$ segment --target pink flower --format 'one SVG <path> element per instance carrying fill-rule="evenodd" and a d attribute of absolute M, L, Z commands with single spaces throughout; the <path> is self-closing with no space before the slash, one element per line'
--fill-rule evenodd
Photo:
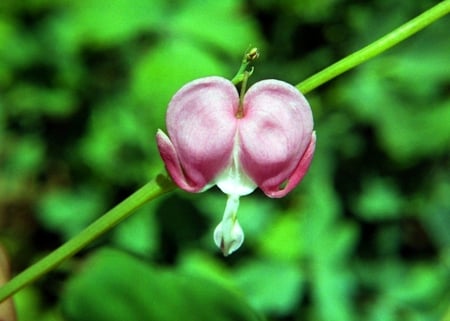
<path fill-rule="evenodd" d="M 215 185 L 229 196 L 223 219 L 216 229 L 214 235 L 215 242 L 225 255 L 231 254 L 241 246 L 245 236 L 237 220 L 237 212 L 240 196 L 249 194 L 259 187 L 268 197 L 283 197 L 297 185 L 306 173 L 313 156 L 316 140 L 311 109 L 303 95 L 293 85 L 277 80 L 265 80 L 252 85 L 241 101 L 238 92 L 230 80 L 219 77 L 206 77 L 191 82 L 182 87 L 174 96 L 169 104 L 166 121 L 169 136 L 158 129 L 157 141 L 160 154 L 171 177 L 180 188 L 190 192 L 201 192 Z"/>

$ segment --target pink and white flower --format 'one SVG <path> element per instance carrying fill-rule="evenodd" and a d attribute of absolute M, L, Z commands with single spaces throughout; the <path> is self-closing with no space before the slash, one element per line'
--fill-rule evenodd
<path fill-rule="evenodd" d="M 240 247 L 245 236 L 237 220 L 237 211 L 240 197 L 251 193 L 258 187 L 268 196 L 274 198 L 283 197 L 297 185 L 307 172 L 313 156 L 316 140 L 311 109 L 306 99 L 293 85 L 277 80 L 264 80 L 252 85 L 241 100 L 236 88 L 231 81 L 220 77 L 206 77 L 191 82 L 182 87 L 174 96 L 169 104 L 166 121 L 169 136 L 159 129 L 157 133 L 157 142 L 160 154 L 171 177 L 179 187 L 189 192 L 201 192 L 215 185 L 229 196 L 223 218 L 213 234 L 215 242 L 225 255 L 229 255 Z"/>

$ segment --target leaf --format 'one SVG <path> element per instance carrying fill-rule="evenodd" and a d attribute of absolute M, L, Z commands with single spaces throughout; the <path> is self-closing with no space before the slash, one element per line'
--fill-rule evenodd
<path fill-rule="evenodd" d="M 263 41 L 259 35 L 251 16 L 245 16 L 241 7 L 241 1 L 233 0 L 224 0 L 220 1 L 210 0 L 205 1 L 186 1 L 179 11 L 173 18 L 169 25 L 175 35 L 184 35 L 187 39 L 191 38 L 200 43 L 205 43 L 214 45 L 230 55 L 240 57 L 248 46 L 252 44 L 260 48 L 263 46 Z"/>
<path fill-rule="evenodd" d="M 382 315 L 389 316 L 388 320 L 399 320 L 395 315 L 402 313 L 403 317 L 407 319 L 420 318 L 419 320 L 435 320 L 440 319 L 436 316 L 442 315 L 443 309 L 447 309 L 448 305 L 447 295 L 448 291 L 448 282 L 442 281 L 448 279 L 449 275 L 448 268 L 443 264 L 413 263 L 407 264 L 395 258 L 385 258 L 387 259 L 369 262 L 361 262 L 356 272 L 361 278 L 360 284 L 363 286 L 372 298 L 368 305 L 372 316 L 371 320 L 378 320 Z"/>
<path fill-rule="evenodd" d="M 261 320 L 236 293 L 213 282 L 202 278 L 152 266 L 119 251 L 108 249 L 103 249 L 93 254 L 85 264 L 82 271 L 69 280 L 62 297 L 62 305 L 64 313 L 68 321 L 139 321 L 143 320 L 154 321 L 171 321 L 175 320 L 192 321 L 205 320 L 216 321 L 237 320 L 235 321 Z"/>
<path fill-rule="evenodd" d="M 60 27 L 55 29 L 64 45 L 65 46 L 73 46 L 79 43 L 92 42 L 103 44 L 115 44 L 126 40 L 142 32 L 156 29 L 162 19 L 162 2 L 157 0 L 150 1 L 142 0 L 126 1 L 128 0 L 116 0 L 112 1 L 104 0 L 82 0 L 69 3 L 64 14 L 57 17 L 56 24 Z"/>
<path fill-rule="evenodd" d="M 396 185 L 392 181 L 380 178 L 373 178 L 364 183 L 362 193 L 355 202 L 355 212 L 360 216 L 370 221 L 375 220 L 380 220 L 399 217 L 404 204 L 403 199 Z"/>
<path fill-rule="evenodd" d="M 28 176 L 33 176 L 41 167 L 44 161 L 45 156 L 44 145 L 40 138 L 33 136 L 12 137 L 8 135 L 2 135 L 0 143 L 2 148 L 1 153 L 3 158 L 2 161 L 2 169 L 6 175 L 10 176 L 9 179 L 16 178 L 25 178 Z"/>
<path fill-rule="evenodd" d="M 303 232 L 304 228 L 304 224 L 303 219 L 298 212 L 290 212 L 277 217 L 267 230 L 261 235 L 260 252 L 266 257 L 276 258 L 283 261 L 288 261 L 297 260 L 305 255 Z"/>
<path fill-rule="evenodd" d="M 160 159 L 157 155 L 157 150 L 150 137 L 155 135 L 157 127 L 148 123 L 148 115 L 142 110 L 135 108 L 128 96 L 119 94 L 96 106 L 89 121 L 88 132 L 83 137 L 79 146 L 79 152 L 84 162 L 97 173 L 113 181 L 121 183 L 133 182 L 141 185 L 149 166 L 155 165 L 160 166 Z"/>
<path fill-rule="evenodd" d="M 303 279 L 302 270 L 295 264 L 286 263 L 278 261 L 259 261 L 254 260 L 241 264 L 234 272 L 234 278 L 254 308 L 265 313 L 280 315 L 285 315 L 291 312 L 296 306 L 300 300 L 303 292 Z"/>
<path fill-rule="evenodd" d="M 354 288 L 355 281 L 353 276 L 348 269 L 338 268 L 339 267 L 333 268 L 330 266 L 324 265 L 321 261 L 317 261 L 312 265 L 313 279 L 310 281 L 315 285 L 312 291 L 316 306 L 314 310 L 317 315 L 313 320 L 342 321 L 359 320 L 353 310 Z"/>
<path fill-rule="evenodd" d="M 26 117 L 45 115 L 64 118 L 69 116 L 74 112 L 77 107 L 77 101 L 73 94 L 69 90 L 54 88 L 50 89 L 42 88 L 24 83 L 22 84 L 18 84 L 10 91 L 6 97 L 10 109 L 11 114 L 15 116 L 28 116 Z"/>
<path fill-rule="evenodd" d="M 9 69 L 14 66 L 22 66 L 34 58 L 37 51 L 37 45 L 35 39 L 26 33 L 21 31 L 15 18 L 4 15 L 0 21 L 0 43 L 2 44 L 0 47 L 0 85 L 13 79 L 8 78 L 13 74 L 9 74 Z"/>
<path fill-rule="evenodd" d="M 448 197 L 450 194 L 450 174 L 444 165 L 441 172 L 437 171 L 436 172 L 434 181 L 428 195 L 424 193 L 419 194 L 421 201 L 424 214 L 419 217 L 425 228 L 437 247 L 442 248 L 450 248 L 450 235 L 448 228 L 450 225 L 450 198 Z"/>
<path fill-rule="evenodd" d="M 126 250 L 146 257 L 153 256 L 157 251 L 159 246 L 158 231 L 158 227 L 155 218 L 154 212 L 159 200 L 155 200 L 148 204 L 147 204 L 138 210 L 130 217 L 123 222 L 112 231 L 112 237 L 113 243 Z"/>
<path fill-rule="evenodd" d="M 47 193 L 40 200 L 38 207 L 38 218 L 46 228 L 59 233 L 67 240 L 74 236 L 96 218 L 98 214 L 104 210 L 105 205 L 100 193 L 90 187 L 86 186 L 75 191 L 73 190 L 60 190 Z"/>

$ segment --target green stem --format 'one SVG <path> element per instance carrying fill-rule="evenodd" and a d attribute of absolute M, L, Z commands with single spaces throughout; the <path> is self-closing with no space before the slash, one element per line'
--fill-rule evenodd
<path fill-rule="evenodd" d="M 304 94 L 309 92 L 330 80 L 385 51 L 416 33 L 450 12 L 450 0 L 446 0 L 441 2 L 378 40 L 350 55 L 324 69 L 296 85 L 297 88 Z"/>
<path fill-rule="evenodd" d="M 38 278 L 56 267 L 62 262 L 75 254 L 101 235 L 108 231 L 131 214 L 137 209 L 146 203 L 162 195 L 175 189 L 175 186 L 167 176 L 160 174 L 156 178 L 145 185 L 102 216 L 73 238 L 68 241 L 51 253 L 16 276 L 0 288 L 0 302 L 1 302 Z"/>
<path fill-rule="evenodd" d="M 258 49 L 254 47 L 252 49 L 250 46 L 250 49 L 247 49 L 242 60 L 241 65 L 238 71 L 231 81 L 234 85 L 237 85 L 241 83 L 244 79 L 244 77 L 246 77 L 250 76 L 253 72 L 253 68 L 251 65 L 257 58 L 258 60 L 259 54 Z"/>
<path fill-rule="evenodd" d="M 236 114 L 236 118 L 240 119 L 241 118 L 244 116 L 244 111 L 243 102 L 246 90 L 248 78 L 249 78 L 250 74 L 248 71 L 244 71 L 243 75 L 243 79 L 241 83 L 240 93 L 239 98 L 239 102 L 238 109 Z"/>

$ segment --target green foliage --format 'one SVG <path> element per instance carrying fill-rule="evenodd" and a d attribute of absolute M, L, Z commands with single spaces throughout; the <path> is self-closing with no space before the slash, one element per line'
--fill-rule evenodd
<path fill-rule="evenodd" d="M 62 304 L 69 321 L 77 321 L 152 320 L 168 321 L 175 320 L 209 320 L 216 321 L 235 320 L 239 321 L 262 320 L 244 302 L 242 298 L 235 293 L 209 280 L 190 275 L 151 266 L 128 255 L 117 251 L 105 249 L 96 253 L 89 260 L 84 263 L 83 270 L 68 281 Z"/>
<path fill-rule="evenodd" d="M 359 320 L 444 320 L 449 301 L 450 195 L 449 153 L 450 149 L 449 61 L 448 22 L 446 18 L 386 53 L 307 95 L 314 113 L 318 143 L 311 170 L 298 188 L 284 199 L 268 199 L 258 192 L 242 199 L 238 217 L 247 237 L 242 249 L 226 259 L 219 255 L 212 241 L 212 230 L 220 221 L 226 198 L 215 189 L 195 196 L 180 191 L 147 205 L 87 250 L 15 297 L 20 320 L 62 320 L 61 306 L 68 320 L 158 320 L 236 320 L 235 312 L 250 320 L 255 317 L 247 305 L 270 320 L 354 321 Z M 202 76 L 217 75 L 232 78 L 238 67 L 243 53 L 250 44 L 259 47 L 262 53 L 250 82 L 273 77 L 297 84 L 308 76 L 371 42 L 432 5 L 433 1 L 344 0 L 266 1 L 166 1 L 154 0 L 0 1 L 0 228 L 0 242 L 10 250 L 15 274 L 65 241 L 163 169 L 154 139 L 156 130 L 163 127 L 167 102 L 182 84 Z M 128 254 L 113 250 L 104 250 L 104 246 L 115 247 Z"/>
<path fill-rule="evenodd" d="M 277 315 L 285 315 L 289 313 L 299 300 L 302 294 L 303 277 L 302 272 L 295 264 L 286 263 L 281 261 L 262 261 L 252 260 L 248 262 L 243 262 L 241 266 L 235 272 L 235 281 L 238 286 L 249 299 L 253 307 L 260 311 Z"/>
<path fill-rule="evenodd" d="M 44 227 L 62 235 L 65 241 L 74 236 L 82 229 L 88 225 L 96 216 L 100 212 L 105 211 L 104 201 L 100 199 L 101 195 L 95 189 L 89 188 L 85 188 L 78 191 L 71 190 L 70 192 L 66 190 L 60 190 L 46 193 L 45 197 L 42 198 L 38 207 L 38 214 L 37 218 L 43 222 Z"/>

